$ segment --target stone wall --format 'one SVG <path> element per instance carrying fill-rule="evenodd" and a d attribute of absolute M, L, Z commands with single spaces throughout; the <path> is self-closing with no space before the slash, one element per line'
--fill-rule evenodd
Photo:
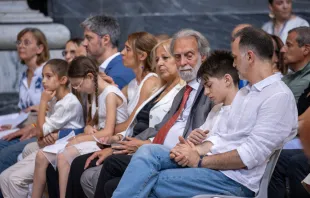
<path fill-rule="evenodd" d="M 122 48 L 128 34 L 137 31 L 147 31 L 154 34 L 167 33 L 171 35 L 182 28 L 193 28 L 204 33 L 209 40 L 211 44 L 212 49 L 228 49 L 230 44 L 230 32 L 235 25 L 242 23 L 250 23 L 260 28 L 264 22 L 268 20 L 268 0 L 91 0 L 76 0 L 73 4 L 71 0 L 49 0 L 49 15 L 57 22 L 64 24 L 70 29 L 72 36 L 82 36 L 82 30 L 79 25 L 85 18 L 91 15 L 102 14 L 108 14 L 116 17 L 119 21 L 122 33 L 121 37 L 120 48 Z M 310 22 L 310 0 L 294 0 L 294 10 L 296 14 L 302 16 Z"/>

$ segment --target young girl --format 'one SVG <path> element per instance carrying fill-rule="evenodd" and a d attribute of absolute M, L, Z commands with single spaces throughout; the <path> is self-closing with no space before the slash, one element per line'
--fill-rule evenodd
<path fill-rule="evenodd" d="M 69 91 L 68 84 L 69 84 L 67 75 L 68 65 L 66 61 L 58 59 L 54 59 L 47 62 L 43 69 L 43 85 L 45 90 L 43 91 L 39 107 L 38 118 L 38 126 L 39 131 L 38 138 L 38 143 L 43 146 L 46 146 L 46 142 L 52 139 L 57 139 L 59 129 L 78 129 L 84 127 L 83 111 L 80 103 L 76 97 Z M 35 158 L 37 153 L 36 151 L 14 165 L 5 170 L 0 176 L 0 186 L 4 197 L 26 197 L 28 193 L 28 184 L 32 183 L 35 165 Z"/>
<path fill-rule="evenodd" d="M 84 130 L 84 133 L 70 140 L 65 150 L 57 155 L 57 165 L 59 173 L 59 177 L 60 197 L 65 197 L 65 192 L 70 165 L 73 159 L 77 156 L 100 150 L 96 143 L 95 139 L 107 136 L 112 136 L 114 133 L 116 124 L 124 122 L 128 118 L 127 107 L 127 100 L 120 90 L 115 86 L 110 85 L 101 78 L 100 78 L 98 68 L 95 63 L 90 58 L 84 57 L 78 57 L 73 60 L 69 68 L 68 76 L 70 77 L 71 87 L 77 91 L 86 93 L 92 96 L 92 100 L 88 115 L 88 123 Z M 46 177 L 45 173 L 48 165 L 48 162 L 44 155 L 41 151 L 37 156 L 36 160 L 35 177 L 32 197 L 41 197 L 45 185 Z"/>

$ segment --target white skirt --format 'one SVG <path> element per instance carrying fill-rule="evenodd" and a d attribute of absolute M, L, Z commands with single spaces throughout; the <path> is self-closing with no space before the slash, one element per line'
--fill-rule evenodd
<path fill-rule="evenodd" d="M 86 141 L 88 142 L 83 142 L 78 144 L 72 145 L 74 146 L 67 147 L 62 151 L 57 154 L 57 155 L 55 154 L 44 152 L 43 152 L 46 157 L 53 166 L 55 169 L 57 165 L 57 156 L 59 154 L 63 154 L 70 165 L 75 158 L 81 155 L 83 155 L 101 150 L 97 145 L 95 141 Z"/>

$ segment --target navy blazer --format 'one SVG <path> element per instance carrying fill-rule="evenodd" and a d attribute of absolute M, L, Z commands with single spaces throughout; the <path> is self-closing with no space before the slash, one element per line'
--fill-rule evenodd
<path fill-rule="evenodd" d="M 117 85 L 118 85 L 119 89 L 121 89 L 128 84 L 131 80 L 135 78 L 135 75 L 131 69 L 125 67 L 123 64 L 121 55 L 117 55 L 117 56 L 113 58 L 107 66 L 105 70 L 105 73 L 112 78 Z"/>

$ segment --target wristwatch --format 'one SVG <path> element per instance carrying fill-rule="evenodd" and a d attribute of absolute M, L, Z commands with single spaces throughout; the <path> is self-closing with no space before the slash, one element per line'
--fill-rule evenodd
<path fill-rule="evenodd" d="M 200 158 L 199 163 L 198 161 L 198 166 L 196 167 L 201 168 L 201 166 L 203 158 L 205 155 L 201 155 Z"/>

